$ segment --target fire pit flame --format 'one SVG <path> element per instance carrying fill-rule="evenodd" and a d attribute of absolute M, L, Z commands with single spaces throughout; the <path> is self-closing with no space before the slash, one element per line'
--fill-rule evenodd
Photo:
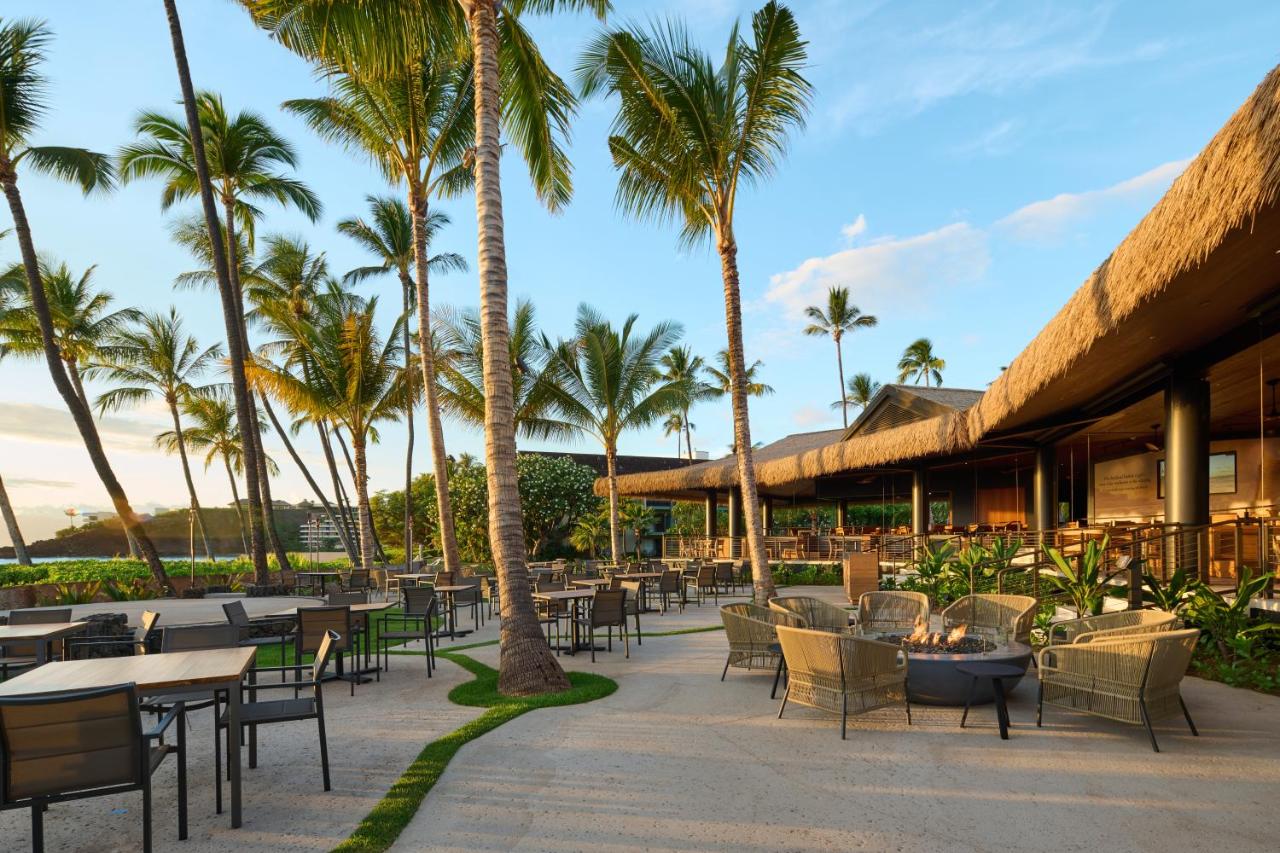
<path fill-rule="evenodd" d="M 970 634 L 967 624 L 959 624 L 947 632 L 931 631 L 927 623 L 921 620 L 916 623 L 912 633 L 898 637 L 901 645 L 909 651 L 920 653 L 954 653 L 959 654 L 989 651 L 995 646 L 983 637 Z"/>

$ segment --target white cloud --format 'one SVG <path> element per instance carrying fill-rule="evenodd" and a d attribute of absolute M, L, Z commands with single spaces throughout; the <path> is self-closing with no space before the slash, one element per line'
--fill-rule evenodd
<path fill-rule="evenodd" d="M 963 221 L 922 234 L 906 238 L 890 238 L 869 245 L 846 249 L 827 256 L 809 258 L 793 269 L 773 276 L 764 297 L 765 302 L 781 308 L 789 318 L 798 320 L 807 306 L 821 301 L 826 290 L 833 286 L 847 286 L 860 308 L 869 313 L 916 298 L 933 289 L 976 281 L 985 273 L 990 261 L 985 233 Z"/>
<path fill-rule="evenodd" d="M 1184 159 L 1165 163 L 1137 176 L 1100 189 L 1077 193 L 1065 193 L 1026 205 L 998 221 L 996 225 L 1020 240 L 1044 242 L 1060 238 L 1072 223 L 1098 214 L 1113 204 L 1145 203 L 1159 196 L 1186 167 L 1190 160 Z"/>
<path fill-rule="evenodd" d="M 958 156 L 965 157 L 977 155 L 989 156 L 1007 153 L 1013 149 L 1024 123 L 1018 119 L 1006 119 L 989 128 L 974 138 L 954 146 L 953 153 Z"/>
<path fill-rule="evenodd" d="M 853 222 L 842 226 L 841 232 L 847 241 L 851 242 L 867 230 L 867 223 L 865 215 L 860 213 Z"/>
<path fill-rule="evenodd" d="M 73 420 L 65 409 L 30 403 L 10 403 L 0 407 L 0 435 L 31 442 L 80 445 L 82 440 Z M 154 452 L 153 436 L 166 429 L 161 423 L 133 418 L 105 417 L 97 420 L 99 434 L 106 447 L 129 451 Z"/>
<path fill-rule="evenodd" d="M 835 417 L 831 411 L 808 405 L 801 405 L 792 411 L 792 420 L 798 426 L 804 428 L 810 428 L 818 426 L 835 424 Z"/>

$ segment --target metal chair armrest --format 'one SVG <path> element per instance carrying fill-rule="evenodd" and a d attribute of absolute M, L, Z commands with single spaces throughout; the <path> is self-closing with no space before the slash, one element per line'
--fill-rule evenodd
<path fill-rule="evenodd" d="M 185 711 L 185 703 L 181 701 L 174 703 L 169 709 L 155 724 L 152 728 L 143 732 L 143 737 L 148 740 L 153 740 L 160 739 L 177 716 Z"/>

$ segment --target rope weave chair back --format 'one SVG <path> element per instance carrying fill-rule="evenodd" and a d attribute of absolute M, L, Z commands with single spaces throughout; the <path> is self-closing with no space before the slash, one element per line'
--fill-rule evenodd
<path fill-rule="evenodd" d="M 144 744 L 137 700 L 132 683 L 105 688 L 0 699 L 0 804 L 9 804 L 31 797 L 56 796 L 120 785 L 136 785 L 142 783 Z"/>
<path fill-rule="evenodd" d="M 172 626 L 163 629 L 161 644 L 161 651 L 165 653 L 187 651 L 195 651 L 236 647 L 239 643 L 240 635 L 239 627 L 225 623 L 208 625 Z"/>
<path fill-rule="evenodd" d="M 770 609 L 795 615 L 802 619 L 804 627 L 812 629 L 833 632 L 846 632 L 849 627 L 849 612 L 837 606 L 817 598 L 805 596 L 776 597 L 769 602 Z"/>
<path fill-rule="evenodd" d="M 1177 615 L 1163 610 L 1127 610 L 1059 622 L 1052 626 L 1051 643 L 1085 643 L 1132 634 L 1152 633 L 1173 630 L 1178 620 Z"/>
<path fill-rule="evenodd" d="M 861 594 L 859 600 L 858 623 L 864 630 L 881 631 L 911 630 L 920 621 L 927 623 L 929 619 L 930 607 L 928 596 L 923 593 L 907 591 L 874 591 Z"/>
<path fill-rule="evenodd" d="M 1012 638 L 1023 643 L 1028 643 L 1038 606 L 1037 600 L 1030 596 L 999 594 L 973 594 L 960 597 L 942 612 L 944 627 L 949 628 L 962 624 L 979 629 L 1008 629 Z"/>
<path fill-rule="evenodd" d="M 839 713 L 858 713 L 906 701 L 907 656 L 897 645 L 864 638 L 830 632 L 778 626 L 777 633 L 789 674 L 787 700 Z"/>

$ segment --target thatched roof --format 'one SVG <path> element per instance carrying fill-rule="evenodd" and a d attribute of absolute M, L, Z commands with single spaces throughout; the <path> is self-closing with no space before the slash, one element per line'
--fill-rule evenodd
<path fill-rule="evenodd" d="M 983 437 L 1046 423 L 1076 411 L 1132 380 L 1247 324 L 1259 300 L 1275 296 L 1275 283 L 1280 280 L 1280 209 L 1280 70 L 1273 70 L 1143 219 L 978 400 L 966 409 L 840 441 L 839 431 L 790 436 L 756 452 L 757 479 L 762 489 L 798 480 L 950 454 L 973 448 Z M 678 494 L 706 488 L 726 488 L 736 482 L 736 465 L 731 457 L 678 470 L 619 478 L 620 490 L 627 495 Z"/>

